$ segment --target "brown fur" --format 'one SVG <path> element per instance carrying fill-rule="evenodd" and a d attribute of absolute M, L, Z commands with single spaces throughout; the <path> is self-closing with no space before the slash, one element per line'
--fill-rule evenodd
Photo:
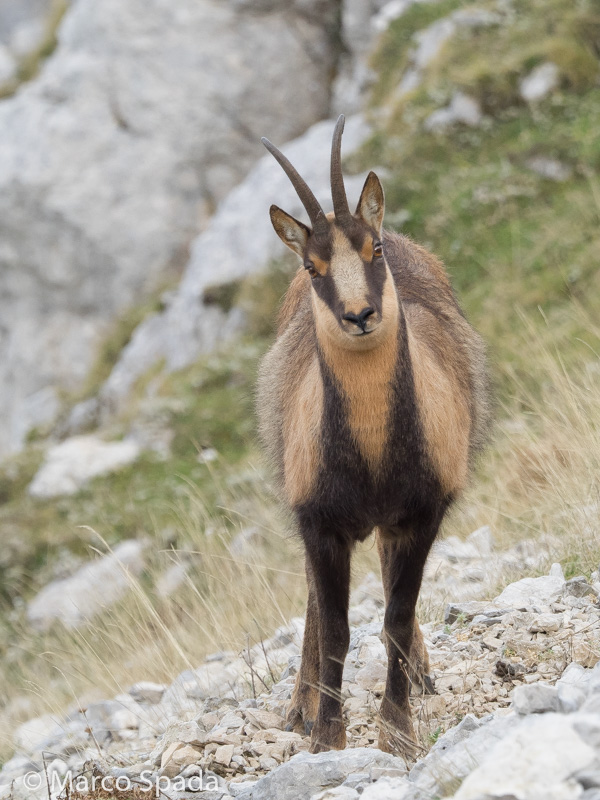
<path fill-rule="evenodd" d="M 381 346 L 371 350 L 363 351 L 347 350 L 336 347 L 326 335 L 319 336 L 322 319 L 326 312 L 322 311 L 317 317 L 316 329 L 322 352 L 324 357 L 345 395 L 348 403 L 348 421 L 354 440 L 365 459 L 373 471 L 377 471 L 384 451 L 391 407 L 390 378 L 395 366 L 397 355 L 397 338 L 390 338 Z M 397 316 L 398 312 L 396 295 L 389 280 L 384 293 L 385 301 L 384 308 L 392 319 Z"/>
<path fill-rule="evenodd" d="M 436 358 L 428 343 L 429 338 L 438 332 L 439 322 L 425 310 L 415 305 L 406 310 L 408 340 L 413 370 L 416 397 L 430 456 L 435 466 L 444 490 L 449 494 L 456 493 L 466 487 L 469 459 L 470 420 L 468 402 L 452 371 L 443 368 Z"/>
<path fill-rule="evenodd" d="M 290 504 L 295 505 L 305 500 L 309 495 L 318 471 L 319 461 L 319 439 L 323 400 L 323 387 L 318 359 L 315 353 L 312 361 L 292 391 L 289 401 L 288 412 L 284 417 L 283 425 L 284 441 L 284 483 L 286 495 Z"/>
<path fill-rule="evenodd" d="M 440 262 L 420 246 L 395 234 L 386 234 L 388 257 L 406 320 L 416 392 L 429 451 L 441 482 L 448 492 L 459 492 L 466 484 L 472 456 L 484 441 L 488 417 L 486 380 L 482 368 L 484 352 L 481 340 L 461 315 L 446 274 Z M 380 348 L 362 352 L 336 348 L 327 337 L 318 333 L 337 324 L 327 309 L 315 309 L 311 297 L 311 281 L 302 266 L 292 280 L 279 315 L 277 349 L 277 370 L 286 389 L 281 399 L 284 410 L 284 442 L 280 457 L 287 451 L 285 472 L 294 478 L 284 481 L 287 501 L 292 505 L 298 497 L 304 497 L 311 480 L 299 477 L 310 464 L 316 473 L 317 466 L 315 436 L 321 423 L 322 394 L 313 357 L 306 358 L 306 337 L 316 330 L 323 354 L 348 399 L 350 425 L 355 439 L 366 460 L 374 467 L 379 463 L 386 437 L 386 423 L 389 413 L 389 394 L 386 388 L 395 355 L 395 343 L 390 341 Z M 271 387 L 265 388 L 258 408 L 269 415 L 270 400 L 276 403 Z M 394 303 L 391 288 L 386 291 L 386 311 L 390 312 Z M 300 444 L 297 469 L 290 462 L 296 445 Z M 272 429 L 270 425 L 265 438 L 272 453 Z M 297 404 L 296 397 L 310 399 L 314 392 L 314 401 Z M 401 259 L 402 270 L 393 263 Z M 310 377 L 298 374 L 309 371 Z M 294 320 L 293 333 L 289 329 Z"/>
<path fill-rule="evenodd" d="M 369 173 L 353 218 L 345 205 L 338 166 L 342 118 L 336 126 L 332 158 L 332 182 L 339 219 L 328 213 L 327 223 L 296 177 L 315 227 L 313 232 L 277 207 L 270 208 L 276 232 L 305 262 L 291 282 L 279 316 L 277 339 L 261 364 L 258 391 L 261 435 L 277 470 L 284 498 L 295 515 L 305 545 L 308 603 L 302 660 L 288 712 L 288 728 L 312 730 L 311 752 L 345 747 L 346 739 L 340 694 L 344 661 L 349 645 L 348 610 L 351 556 L 354 543 L 367 537 L 376 526 L 386 605 L 384 637 L 388 654 L 387 682 L 381 709 L 380 748 L 411 754 L 415 741 L 409 702 L 409 685 L 430 691 L 428 654 L 414 613 L 427 555 L 449 506 L 466 483 L 473 456 L 484 442 L 488 416 L 484 349 L 481 341 L 463 317 L 441 261 L 407 238 L 381 230 L 384 208 L 383 191 L 376 175 Z M 383 241 L 383 256 L 373 247 L 378 237 Z"/>
<path fill-rule="evenodd" d="M 327 273 L 329 265 L 325 260 L 321 259 L 317 254 L 311 253 L 311 259 L 313 263 L 315 268 L 321 275 L 325 275 Z"/>
<path fill-rule="evenodd" d="M 371 236 L 367 236 L 361 248 L 360 255 L 364 262 L 368 263 L 372 261 L 373 255 L 373 240 Z"/>

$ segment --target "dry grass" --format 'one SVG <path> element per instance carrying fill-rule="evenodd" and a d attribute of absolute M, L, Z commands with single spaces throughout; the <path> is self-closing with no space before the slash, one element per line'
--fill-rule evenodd
<path fill-rule="evenodd" d="M 561 560 L 570 573 L 579 570 L 589 572 L 597 568 L 600 543 L 600 328 L 574 304 L 571 312 L 587 330 L 586 340 L 563 342 L 569 354 L 570 368 L 564 366 L 562 347 L 548 346 L 549 337 L 521 313 L 516 320 L 522 332 L 519 352 L 528 352 L 532 370 L 524 381 L 511 371 L 510 361 L 505 365 L 506 378 L 513 387 L 510 399 L 498 411 L 498 422 L 492 446 L 482 463 L 480 479 L 467 494 L 448 528 L 459 534 L 484 524 L 490 524 L 500 545 L 507 546 L 519 540 L 549 533 L 562 542 L 554 560 Z"/>

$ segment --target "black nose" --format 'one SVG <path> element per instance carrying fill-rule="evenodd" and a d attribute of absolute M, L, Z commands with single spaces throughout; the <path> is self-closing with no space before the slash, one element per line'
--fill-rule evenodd
<path fill-rule="evenodd" d="M 352 313 L 348 313 L 343 315 L 343 319 L 354 323 L 364 331 L 366 324 L 366 320 L 374 313 L 374 309 L 370 307 L 366 307 L 357 315 Z"/>

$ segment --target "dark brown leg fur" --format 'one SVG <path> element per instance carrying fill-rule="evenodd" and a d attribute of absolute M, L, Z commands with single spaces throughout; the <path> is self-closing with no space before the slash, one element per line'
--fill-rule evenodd
<path fill-rule="evenodd" d="M 308 591 L 308 598 L 300 669 L 297 676 L 287 715 L 286 730 L 290 731 L 294 730 L 307 735 L 311 733 L 317 714 L 319 702 L 319 619 L 317 597 L 308 559 L 306 562 L 306 575 Z"/>
<path fill-rule="evenodd" d="M 385 692 L 380 711 L 381 721 L 379 744 L 380 749 L 390 752 L 399 752 L 406 756 L 414 756 L 416 744 L 409 702 L 409 687 L 411 682 L 429 688 L 431 684 L 428 674 L 429 662 L 422 636 L 414 613 L 422 578 L 423 569 L 431 545 L 437 532 L 439 523 L 432 523 L 413 536 L 407 530 L 395 529 L 378 531 L 377 540 L 381 562 L 386 606 L 384 625 L 385 642 L 388 653 L 388 672 Z"/>
<path fill-rule="evenodd" d="M 316 720 L 312 731 L 310 752 L 315 753 L 331 749 L 343 749 L 346 745 L 346 735 L 342 712 L 341 691 L 343 668 L 349 644 L 348 610 L 350 578 L 350 547 L 346 544 L 327 536 L 327 532 L 315 531 L 311 537 L 304 537 L 319 611 L 319 702 Z"/>

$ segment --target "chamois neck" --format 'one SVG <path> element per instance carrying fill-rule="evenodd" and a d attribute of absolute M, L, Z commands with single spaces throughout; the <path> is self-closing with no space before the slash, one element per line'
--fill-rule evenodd
<path fill-rule="evenodd" d="M 394 388 L 402 343 L 400 310 L 397 305 L 397 319 L 374 348 L 367 350 L 353 350 L 345 349 L 327 337 L 319 338 L 319 353 L 323 368 L 329 372 L 341 398 L 351 437 L 373 475 L 378 474 L 389 438 L 389 430 L 393 406 Z"/>

